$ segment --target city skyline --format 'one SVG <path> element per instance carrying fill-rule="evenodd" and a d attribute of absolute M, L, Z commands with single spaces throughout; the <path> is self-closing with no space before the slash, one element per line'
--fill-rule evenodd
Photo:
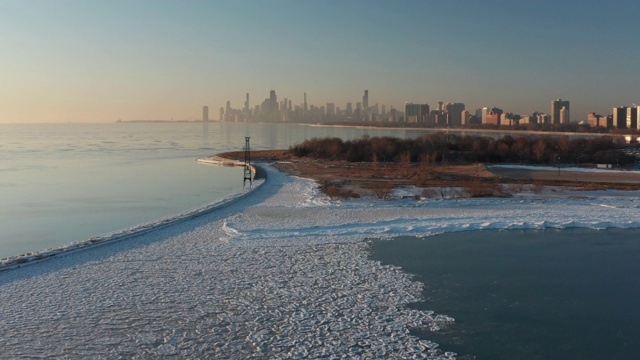
<path fill-rule="evenodd" d="M 593 116 L 611 117 L 617 111 L 614 107 L 612 113 L 602 115 L 591 112 L 578 119 L 573 120 L 570 116 L 570 100 L 552 99 L 549 111 L 537 110 L 527 114 L 520 114 L 496 107 L 483 107 L 475 109 L 467 109 L 465 103 L 438 101 L 430 113 L 430 104 L 426 102 L 418 103 L 406 102 L 402 108 L 389 107 L 387 112 L 387 105 L 378 103 L 369 104 L 369 90 L 365 88 L 361 103 L 356 101 L 355 111 L 352 102 L 346 102 L 344 107 L 336 106 L 336 102 L 329 102 L 325 104 L 308 104 L 306 91 L 303 103 L 293 103 L 290 98 L 284 97 L 283 101 L 278 102 L 275 90 L 270 90 L 269 97 L 262 102 L 250 103 L 250 93 L 246 93 L 246 98 L 242 108 L 234 107 L 230 100 L 226 101 L 226 105 L 219 108 L 219 114 L 218 121 L 249 122 L 257 121 L 278 122 L 328 122 L 349 120 L 353 122 L 386 122 L 423 123 L 453 126 L 465 125 L 474 113 L 480 124 L 491 124 L 500 125 L 500 116 L 506 116 L 512 120 L 519 120 L 522 116 L 526 122 L 557 124 L 586 123 L 593 125 L 599 122 L 592 120 Z M 486 122 L 487 111 L 498 117 L 492 122 Z M 447 115 L 445 119 L 438 119 L 439 116 Z M 208 119 L 208 112 L 206 118 L 203 114 L 202 120 Z M 638 108 L 634 103 L 631 108 Z"/>
<path fill-rule="evenodd" d="M 0 123 L 69 122 L 110 122 L 120 119 L 202 119 L 202 105 L 210 106 L 209 118 L 216 118 L 218 109 L 229 101 L 237 108 L 242 108 L 248 93 L 261 100 L 266 89 L 275 89 L 295 104 L 307 103 L 318 105 L 334 104 L 338 107 L 365 101 L 361 91 L 368 88 L 367 102 L 403 109 L 405 103 L 462 102 L 470 110 L 494 106 L 523 115 L 536 111 L 549 112 L 549 102 L 555 99 L 571 99 L 570 120 L 585 120 L 588 113 L 610 114 L 613 108 L 639 102 L 640 72 L 636 63 L 640 50 L 634 25 L 640 4 L 620 1 L 596 3 L 573 1 L 547 1 L 520 3 L 508 1 L 416 1 L 338 2 L 164 1 L 39 1 L 22 2 L 0 0 L 0 49 L 4 50 L 0 62 Z"/>

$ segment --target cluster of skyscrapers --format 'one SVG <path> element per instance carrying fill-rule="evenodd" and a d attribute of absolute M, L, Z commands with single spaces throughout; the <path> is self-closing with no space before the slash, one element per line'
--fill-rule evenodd
<path fill-rule="evenodd" d="M 226 106 L 220 108 L 219 121 L 244 122 L 310 122 L 314 123 L 321 122 L 330 122 L 351 121 L 355 122 L 382 121 L 381 116 L 385 117 L 384 121 L 398 121 L 401 114 L 391 107 L 388 112 L 384 105 L 380 108 L 377 103 L 370 107 L 368 90 L 365 90 L 361 102 L 357 102 L 354 108 L 353 103 L 347 103 L 345 108 L 336 107 L 334 103 L 328 103 L 324 106 L 309 105 L 307 101 L 307 94 L 304 92 L 304 103 L 295 105 L 288 98 L 278 101 L 275 90 L 271 90 L 269 98 L 265 99 L 258 105 L 251 107 L 250 102 L 250 96 L 247 92 L 244 106 L 240 109 L 232 107 L 230 101 L 227 101 Z M 203 120 L 208 120 L 208 107 L 204 106 L 203 111 Z"/>
<path fill-rule="evenodd" d="M 249 92 L 242 108 L 233 108 L 229 100 L 219 111 L 219 120 L 231 122 L 281 122 L 304 123 L 361 123 L 366 122 L 423 124 L 429 126 L 458 127 L 473 124 L 481 125 L 508 126 L 534 124 L 571 124 L 570 111 L 570 101 L 559 99 L 551 101 L 550 113 L 535 112 L 529 115 L 520 115 L 506 112 L 496 107 L 483 107 L 471 112 L 465 108 L 465 104 L 457 102 L 451 103 L 438 102 L 437 107 L 433 109 L 426 103 L 406 103 L 403 112 L 390 106 L 374 104 L 370 106 L 368 90 L 364 90 L 363 101 L 354 103 L 348 102 L 344 108 L 337 107 L 334 103 L 327 103 L 323 106 L 308 105 L 306 91 L 303 103 L 294 105 L 291 99 L 278 100 L 275 90 L 271 90 L 268 98 L 251 108 Z M 603 116 L 592 113 L 588 114 L 586 123 L 594 127 L 600 126 L 609 128 L 640 129 L 638 119 L 640 115 L 640 108 L 635 106 L 614 108 L 612 115 Z M 209 121 L 208 106 L 203 106 L 203 121 Z"/>

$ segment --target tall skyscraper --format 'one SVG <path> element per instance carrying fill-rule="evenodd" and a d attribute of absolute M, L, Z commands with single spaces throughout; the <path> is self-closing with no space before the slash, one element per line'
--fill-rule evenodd
<path fill-rule="evenodd" d="M 228 101 L 226 102 L 225 115 L 225 121 L 234 121 L 234 119 L 232 119 L 231 108 L 230 101 Z"/>
<path fill-rule="evenodd" d="M 246 93 L 246 100 L 244 106 L 245 111 L 246 111 L 250 110 L 249 93 Z"/>
<path fill-rule="evenodd" d="M 570 103 L 568 100 L 564 101 L 561 99 L 557 99 L 551 102 L 551 124 L 570 123 Z M 561 119 L 561 112 L 564 114 L 563 119 Z"/>
<path fill-rule="evenodd" d="M 277 98 L 275 90 L 271 90 L 270 93 L 270 100 L 272 104 L 276 104 L 277 106 Z"/>
<path fill-rule="evenodd" d="M 448 103 L 446 106 L 446 111 L 448 115 L 448 126 L 459 126 L 463 124 L 462 119 L 462 113 L 465 109 L 465 105 L 462 103 Z"/>
<path fill-rule="evenodd" d="M 365 112 L 368 111 L 369 105 L 369 101 L 368 90 L 365 90 L 364 93 L 362 105 Z"/>
<path fill-rule="evenodd" d="M 307 95 L 305 91 L 304 93 L 304 102 L 303 107 L 305 114 L 308 110 L 307 99 Z"/>
<path fill-rule="evenodd" d="M 411 123 L 425 123 L 429 115 L 429 104 L 421 104 L 405 103 L 405 121 Z"/>
<path fill-rule="evenodd" d="M 203 122 L 207 122 L 209 121 L 208 106 L 203 106 L 203 113 L 202 120 Z"/>

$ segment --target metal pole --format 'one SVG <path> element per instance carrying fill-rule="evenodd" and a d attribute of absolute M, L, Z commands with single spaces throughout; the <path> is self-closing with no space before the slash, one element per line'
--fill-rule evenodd
<path fill-rule="evenodd" d="M 243 189 L 246 185 L 246 182 L 248 179 L 249 183 L 249 187 L 251 187 L 252 183 L 251 163 L 250 160 L 250 137 L 245 137 L 245 144 L 244 151 L 245 149 L 244 164 L 244 170 Z"/>

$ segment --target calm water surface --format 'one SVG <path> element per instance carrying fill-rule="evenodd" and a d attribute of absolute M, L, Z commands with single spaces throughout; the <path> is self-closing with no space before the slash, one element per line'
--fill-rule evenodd
<path fill-rule="evenodd" d="M 348 139 L 358 138 L 364 135 L 414 137 L 422 132 L 408 130 L 336 128 L 278 124 L 214 123 L 194 123 L 45 124 L 39 125 L 0 124 L 0 258 L 61 246 L 76 241 L 157 220 L 215 202 L 242 190 L 243 169 L 208 166 L 196 163 L 195 159 L 226 151 L 241 150 L 245 143 L 245 136 L 250 136 L 252 149 L 285 149 L 308 138 L 332 136 Z"/>
<path fill-rule="evenodd" d="M 443 349 L 456 352 L 464 359 L 539 359 L 635 359 L 640 353 L 640 310 L 638 303 L 640 289 L 640 229 L 612 229 L 600 231 L 583 229 L 536 231 L 479 231 L 445 234 L 422 239 L 405 237 L 389 241 L 373 241 L 372 257 L 385 263 L 400 266 L 426 285 L 424 293 L 425 301 L 413 305 L 455 317 L 456 321 L 452 326 L 435 333 L 416 333 L 440 344 Z"/>

